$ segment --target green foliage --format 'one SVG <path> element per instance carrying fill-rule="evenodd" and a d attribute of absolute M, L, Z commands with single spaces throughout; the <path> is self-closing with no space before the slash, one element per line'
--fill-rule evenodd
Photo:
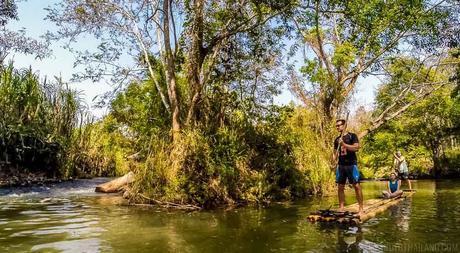
<path fill-rule="evenodd" d="M 291 143 L 293 151 L 293 156 L 295 160 L 296 167 L 299 171 L 302 178 L 299 182 L 303 184 L 301 188 L 309 189 L 315 194 L 327 193 L 333 186 L 334 178 L 329 166 L 330 156 L 331 152 L 321 145 L 325 143 L 315 131 L 316 114 L 303 108 L 296 108 L 294 111 L 292 116 L 288 118 L 286 127 L 281 137 L 286 142 Z"/>
<path fill-rule="evenodd" d="M 341 44 L 337 44 L 335 47 L 334 54 L 332 58 L 332 63 L 336 66 L 340 66 L 346 68 L 348 68 L 355 60 L 356 55 L 357 53 L 357 49 L 349 42 L 347 41 Z"/>
<path fill-rule="evenodd" d="M 378 130 L 367 137 L 363 160 L 364 164 L 376 172 L 382 170 L 388 172 L 392 170 L 392 153 L 398 149 L 402 150 L 409 164 L 412 173 L 418 175 L 424 175 L 445 176 L 453 173 L 449 172 L 456 167 L 446 155 L 457 148 L 457 141 L 459 134 L 459 103 L 454 94 L 456 86 L 452 79 L 452 73 L 456 72 L 447 63 L 447 67 L 428 67 L 423 62 L 407 57 L 399 57 L 391 60 L 387 66 L 387 70 L 391 77 L 387 82 L 380 87 L 376 97 L 375 108 L 372 112 L 375 118 L 385 112 L 385 116 L 392 114 L 399 115 L 395 120 L 390 121 L 383 125 L 382 129 Z M 426 99 L 419 99 L 421 94 L 431 89 L 431 93 Z M 455 57 L 445 57 L 442 62 L 455 63 Z M 398 114 L 403 108 L 407 109 L 402 115 Z"/>
<path fill-rule="evenodd" d="M 328 168 L 328 154 L 318 145 L 311 122 L 313 115 L 302 109 L 290 107 L 269 107 L 263 116 L 259 114 L 255 117 L 236 109 L 225 114 L 226 124 L 215 128 L 200 126 L 190 130 L 184 130 L 179 140 L 173 143 L 165 132 L 169 130 L 160 120 L 146 122 L 146 115 L 159 115 L 155 111 L 157 107 L 149 107 L 153 102 L 146 97 L 151 91 L 151 84 L 147 82 L 140 84 L 133 84 L 125 91 L 119 94 L 112 104 L 112 112 L 100 122 L 90 125 L 94 128 L 89 150 L 93 161 L 105 159 L 105 163 L 100 170 L 105 171 L 117 170 L 117 174 L 133 170 L 137 177 L 132 189 L 138 202 L 143 199 L 138 196 L 146 196 L 157 200 L 184 203 L 191 203 L 206 207 L 287 199 L 304 196 L 308 194 L 319 194 L 328 192 L 332 186 L 333 175 Z M 130 153 L 137 153 L 136 158 L 128 158 Z"/>
<path fill-rule="evenodd" d="M 120 126 L 112 116 L 107 116 L 101 121 L 93 123 L 89 122 L 75 131 L 73 137 L 73 144 L 68 152 L 72 162 L 69 166 L 87 175 L 98 176 L 114 176 L 126 174 L 137 164 L 138 156 L 134 151 L 133 142 L 125 128 L 120 128 Z"/>
<path fill-rule="evenodd" d="M 456 147 L 451 149 L 446 150 L 444 155 L 445 155 L 444 159 L 445 167 L 448 168 L 444 173 L 448 175 L 456 176 L 460 174 L 460 148 Z"/>
<path fill-rule="evenodd" d="M 143 135 L 150 136 L 160 129 L 166 129 L 169 127 L 168 114 L 163 108 L 157 91 L 151 81 L 139 84 L 137 83 L 131 83 L 123 93 L 119 93 L 115 99 L 111 103 L 112 114 L 114 118 L 116 118 L 118 123 L 124 124 L 130 128 L 130 130 Z"/>
<path fill-rule="evenodd" d="M 367 168 L 371 168 L 376 172 L 382 169 L 388 174 L 393 168 L 393 160 L 392 153 L 398 150 L 402 151 L 408 162 L 411 172 L 416 175 L 434 175 L 439 176 L 452 174 L 451 170 L 457 170 L 458 166 L 455 153 L 458 148 L 456 143 L 459 132 L 458 117 L 460 117 L 458 108 L 459 104 L 451 96 L 454 86 L 449 84 L 436 91 L 428 98 L 417 103 L 398 119 L 388 123 L 380 130 L 366 137 L 366 144 L 363 150 L 364 155 L 360 158 Z M 394 96 L 388 87 L 395 85 L 391 82 L 381 88 L 378 96 L 376 112 Z"/>
<path fill-rule="evenodd" d="M 293 71 L 291 84 L 293 92 L 312 110 L 317 110 L 321 121 L 323 139 L 327 139 L 330 130 L 326 128 L 346 110 L 347 104 L 353 96 L 358 79 L 369 74 L 374 74 L 391 78 L 387 68 L 387 62 L 400 57 L 402 51 L 419 55 L 421 48 L 433 52 L 437 43 L 441 43 L 441 36 L 438 31 L 447 26 L 447 20 L 456 15 L 450 13 L 448 9 L 434 5 L 429 1 L 397 1 L 393 0 L 351 1 L 300 1 L 300 6 L 293 13 L 294 26 L 297 30 L 297 40 L 293 47 L 293 51 L 300 47 L 304 48 L 304 64 L 299 71 L 304 76 L 304 80 Z M 393 87 L 388 87 L 388 91 L 394 91 Z M 309 49 L 311 53 L 307 54 L 305 49 Z"/>

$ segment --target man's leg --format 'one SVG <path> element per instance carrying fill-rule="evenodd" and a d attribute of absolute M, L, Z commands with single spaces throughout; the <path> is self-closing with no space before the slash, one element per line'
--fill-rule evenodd
<path fill-rule="evenodd" d="M 408 177 L 407 180 L 409 186 L 409 190 L 412 190 L 411 183 L 410 179 Z"/>
<path fill-rule="evenodd" d="M 355 190 L 357 201 L 359 205 L 359 211 L 361 214 L 364 210 L 363 203 L 363 198 L 362 191 L 361 187 L 359 183 L 354 183 L 353 186 Z"/>
<path fill-rule="evenodd" d="M 338 190 L 339 206 L 339 211 L 343 211 L 344 210 L 345 196 L 344 190 L 345 186 L 345 184 L 338 184 Z"/>
<path fill-rule="evenodd" d="M 363 199 L 362 190 L 359 182 L 360 178 L 360 174 L 357 165 L 355 165 L 348 167 L 347 174 L 347 176 L 349 181 L 353 186 L 354 187 L 357 200 L 357 201 L 359 205 L 359 213 L 362 214 L 364 210 L 363 203 Z"/>

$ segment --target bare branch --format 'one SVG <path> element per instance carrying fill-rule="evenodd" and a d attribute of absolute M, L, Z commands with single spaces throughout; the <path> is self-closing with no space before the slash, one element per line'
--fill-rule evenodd
<path fill-rule="evenodd" d="M 403 113 L 413 105 L 424 99 L 450 82 L 445 81 L 441 82 L 431 83 L 432 84 L 437 84 L 438 86 L 424 92 L 423 91 L 423 90 L 418 94 L 416 98 L 411 101 L 403 106 L 399 109 L 391 114 L 386 110 L 380 114 L 377 118 L 377 119 L 372 122 L 370 127 L 359 134 L 359 138 L 362 138 L 372 132 L 373 132 L 379 128 L 385 123 L 397 117 Z"/>

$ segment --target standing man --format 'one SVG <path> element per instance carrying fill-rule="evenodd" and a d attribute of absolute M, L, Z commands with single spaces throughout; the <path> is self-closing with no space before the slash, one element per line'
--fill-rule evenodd
<path fill-rule="evenodd" d="M 357 135 L 346 131 L 346 120 L 342 119 L 336 120 L 336 128 L 341 135 L 334 140 L 334 161 L 338 161 L 338 165 L 336 169 L 336 182 L 338 185 L 339 211 L 343 211 L 344 208 L 345 198 L 344 190 L 347 179 L 350 184 L 352 184 L 355 190 L 356 196 L 359 206 L 359 215 L 363 214 L 364 211 L 363 206 L 363 199 L 362 190 L 359 181 L 359 172 L 357 166 L 357 158 L 356 153 L 359 149 L 359 141 Z"/>
<path fill-rule="evenodd" d="M 402 156 L 401 152 L 398 150 L 397 152 L 393 154 L 395 159 L 394 162 L 395 167 L 395 171 L 397 172 L 400 179 L 401 180 L 403 180 L 407 182 L 409 187 L 409 190 L 412 190 L 411 183 L 409 179 L 409 173 L 407 164 L 406 160 L 404 156 Z"/>

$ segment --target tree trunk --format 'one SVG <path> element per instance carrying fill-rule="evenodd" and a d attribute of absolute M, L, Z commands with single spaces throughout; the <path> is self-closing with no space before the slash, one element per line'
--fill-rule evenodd
<path fill-rule="evenodd" d="M 432 152 L 433 166 L 433 174 L 435 178 L 439 178 L 441 176 L 442 172 L 442 165 L 441 158 L 442 154 L 440 142 L 437 138 L 433 140 L 432 140 L 430 144 Z"/>
<path fill-rule="evenodd" d="M 166 80 L 168 84 L 168 94 L 169 96 L 172 114 L 172 134 L 173 142 L 179 138 L 180 128 L 180 111 L 178 99 L 177 94 L 176 84 L 175 67 L 175 61 L 174 56 L 172 52 L 171 46 L 170 31 L 170 21 L 169 16 L 171 12 L 170 0 L 165 0 L 163 3 L 163 29 L 165 52 L 164 58 L 165 68 Z"/>
<path fill-rule="evenodd" d="M 189 84 L 190 89 L 191 99 L 187 116 L 186 124 L 191 124 L 195 119 L 197 112 L 199 103 L 201 99 L 202 86 L 203 84 L 200 79 L 200 75 L 202 68 L 204 60 L 205 54 L 203 46 L 203 12 L 204 4 L 203 0 L 194 0 L 192 6 L 193 10 L 193 17 L 191 33 L 190 32 L 191 40 L 191 48 L 189 54 L 187 69 L 187 77 Z"/>

